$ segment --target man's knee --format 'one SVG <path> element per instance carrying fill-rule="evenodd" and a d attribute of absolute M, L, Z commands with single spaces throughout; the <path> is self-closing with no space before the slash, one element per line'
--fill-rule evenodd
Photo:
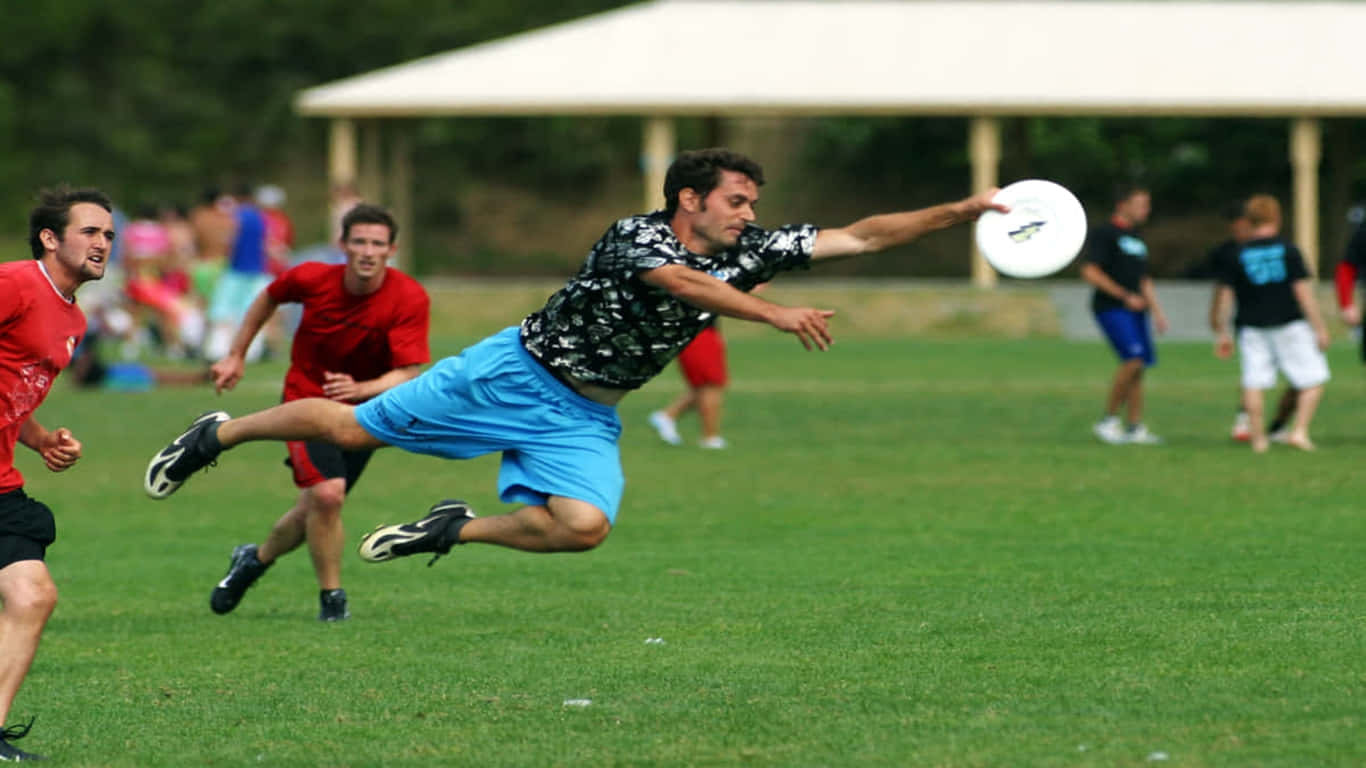
<path fill-rule="evenodd" d="M 577 519 L 571 523 L 567 527 L 577 550 L 589 550 L 597 547 L 606 539 L 612 528 L 605 516 L 600 516 L 596 519 Z"/>
<path fill-rule="evenodd" d="M 344 481 L 335 482 L 331 481 L 324 481 L 309 487 L 308 491 L 310 498 L 309 511 L 313 514 L 335 515 L 339 514 L 345 500 L 346 493 Z"/>
<path fill-rule="evenodd" d="M 37 577 L 18 580 L 9 585 L 3 596 L 3 610 L 5 614 L 16 620 L 27 622 L 45 622 L 55 608 L 58 598 L 57 586 L 50 578 Z"/>
<path fill-rule="evenodd" d="M 589 502 L 558 497 L 551 500 L 548 507 L 555 525 L 560 529 L 558 539 L 564 542 L 563 549 L 567 551 L 582 551 L 592 549 L 600 545 L 607 537 L 611 530 L 611 524 L 604 512 Z"/>

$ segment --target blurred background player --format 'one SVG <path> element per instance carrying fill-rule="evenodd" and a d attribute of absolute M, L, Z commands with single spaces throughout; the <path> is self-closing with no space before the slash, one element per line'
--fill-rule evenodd
<path fill-rule="evenodd" d="M 685 413 L 695 408 L 698 414 L 701 427 L 700 447 L 711 449 L 723 449 L 728 446 L 720 431 L 724 394 L 728 379 L 725 341 L 721 334 L 715 316 L 680 353 L 678 362 L 688 388 L 665 408 L 650 414 L 649 421 L 662 440 L 672 445 L 681 444 L 682 439 L 677 430 L 677 420 Z"/>
<path fill-rule="evenodd" d="M 1152 208 L 1149 191 L 1140 187 L 1124 187 L 1116 194 L 1114 210 L 1109 222 L 1093 229 L 1089 235 L 1081 271 L 1082 278 L 1095 287 L 1091 307 L 1099 326 L 1121 361 L 1108 395 L 1103 418 L 1093 426 L 1094 435 L 1107 444 L 1156 444 L 1162 441 L 1143 424 L 1143 378 L 1145 369 L 1155 364 L 1156 360 L 1149 324 L 1149 314 L 1158 334 L 1167 331 L 1167 320 L 1147 272 L 1148 248 L 1137 230 L 1148 220 Z M 1122 407 L 1127 419 L 1127 428 L 1119 420 Z"/>
<path fill-rule="evenodd" d="M 317 396 L 355 405 L 414 377 L 428 360 L 429 296 L 416 280 L 387 266 L 396 249 L 397 227 L 387 210 L 361 203 L 344 216 L 340 246 L 347 257 L 344 265 L 307 262 L 286 271 L 258 295 L 247 312 L 226 356 L 211 367 L 216 390 L 232 389 L 243 376 L 248 346 L 282 303 L 301 303 L 304 312 L 291 349 L 291 366 L 285 377 L 283 402 Z M 262 544 L 244 544 L 234 549 L 228 573 L 212 592 L 210 606 L 215 613 L 224 614 L 234 610 L 246 591 L 279 557 L 307 542 L 320 592 L 320 621 L 339 621 L 351 615 L 340 577 L 344 535 L 340 512 L 347 494 L 354 488 L 373 450 L 345 450 L 320 441 L 289 441 L 289 464 L 300 492 L 296 504 L 278 520 Z"/>
<path fill-rule="evenodd" d="M 221 358 L 227 354 L 234 328 L 240 323 L 252 301 L 270 281 L 267 269 L 266 244 L 266 218 L 255 204 L 248 186 L 239 186 L 235 191 L 233 202 L 235 228 L 226 266 L 215 282 L 208 312 L 210 328 L 207 338 L 204 353 L 207 359 Z M 260 359 L 264 348 L 264 339 L 259 337 L 254 339 L 247 351 L 247 358 L 253 361 Z"/>
<path fill-rule="evenodd" d="M 1338 264 L 1334 275 L 1337 300 L 1344 323 L 1355 328 L 1362 324 L 1362 312 L 1357 301 L 1357 284 L 1366 266 L 1366 219 L 1357 224 L 1348 244 L 1343 258 Z M 1366 363 L 1366 334 L 1361 334 L 1361 358 Z"/>
<path fill-rule="evenodd" d="M 81 456 L 81 444 L 66 427 L 48 431 L 33 417 L 85 333 L 86 321 L 74 298 L 81 284 L 102 278 L 115 235 L 111 202 L 98 190 L 61 188 L 40 192 L 38 205 L 30 213 L 29 242 L 34 259 L 0 264 L 0 727 L 5 719 L 36 654 L 43 629 L 57 602 L 57 588 L 44 561 L 47 548 L 56 540 L 55 520 L 49 507 L 25 494 L 23 476 L 13 465 L 16 442 L 40 454 L 47 468 L 56 473 L 71 467 Z M 30 724 L 0 729 L 0 761 L 43 759 L 11 744 L 29 733 Z"/>
<path fill-rule="evenodd" d="M 1251 225 L 1247 217 L 1245 200 L 1239 199 L 1228 204 L 1221 213 L 1221 217 L 1227 222 L 1229 238 L 1213 248 L 1207 256 L 1206 267 L 1201 276 L 1217 277 L 1219 266 L 1235 256 L 1243 243 L 1250 239 Z M 1286 427 L 1294 411 L 1298 393 L 1293 386 L 1287 386 L 1280 396 L 1276 413 L 1267 429 L 1273 441 L 1283 441 L 1289 434 Z M 1231 439 L 1240 442 L 1249 442 L 1251 435 L 1250 419 L 1244 406 L 1240 389 L 1233 425 L 1230 432 Z M 1210 320 L 1211 328 L 1217 333 L 1220 320 L 1211 312 Z M 1217 305 L 1211 300 L 1211 311 Z M 1216 281 L 1215 290 L 1217 294 L 1219 285 Z"/>
<path fill-rule="evenodd" d="M 1249 239 L 1235 252 L 1225 253 L 1218 267 L 1218 285 L 1210 311 L 1216 333 L 1216 354 L 1224 357 L 1232 353 L 1233 341 L 1227 329 L 1228 304 L 1236 300 L 1235 323 L 1244 403 L 1250 422 L 1252 450 L 1265 453 L 1269 443 L 1263 422 L 1263 391 L 1275 386 L 1278 369 L 1298 392 L 1293 422 L 1284 442 L 1306 451 L 1314 449 L 1308 430 L 1330 372 L 1323 352 L 1330 340 L 1317 306 L 1312 282 L 1299 249 L 1279 236 L 1282 218 L 1279 202 L 1269 195 L 1256 195 L 1248 200 Z"/>

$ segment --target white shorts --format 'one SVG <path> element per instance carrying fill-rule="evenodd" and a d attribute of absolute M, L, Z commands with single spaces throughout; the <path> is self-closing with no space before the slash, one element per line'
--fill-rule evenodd
<path fill-rule="evenodd" d="M 1308 322 L 1302 319 L 1277 327 L 1243 327 L 1238 330 L 1238 343 L 1240 359 L 1242 388 L 1263 390 L 1275 387 L 1278 369 L 1284 376 L 1295 389 L 1307 389 L 1324 383 L 1331 377 L 1326 358 L 1318 347 L 1313 330 Z"/>

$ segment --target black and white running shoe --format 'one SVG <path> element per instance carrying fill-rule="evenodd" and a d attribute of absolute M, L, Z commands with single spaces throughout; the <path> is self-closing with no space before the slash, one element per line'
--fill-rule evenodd
<path fill-rule="evenodd" d="M 256 544 L 243 544 L 234 548 L 230 560 L 230 566 L 226 574 L 211 593 L 210 605 L 213 612 L 221 615 L 231 612 L 240 602 L 246 590 L 251 586 L 269 569 L 270 564 L 261 563 L 257 556 L 258 548 Z"/>
<path fill-rule="evenodd" d="M 154 456 L 147 467 L 144 479 L 144 490 L 151 497 L 158 500 L 166 498 L 176 491 L 193 472 L 213 464 L 222 449 L 216 437 L 218 426 L 231 417 L 225 411 L 211 411 L 201 415 L 179 436 Z"/>
<path fill-rule="evenodd" d="M 336 622 L 345 620 L 350 618 L 350 614 L 347 596 L 344 589 L 320 590 L 320 611 L 318 619 L 324 622 Z"/>
<path fill-rule="evenodd" d="M 433 505 L 426 516 L 416 522 L 378 527 L 363 537 L 359 549 L 360 557 L 368 562 L 380 562 L 420 553 L 435 553 L 429 566 L 442 555 L 449 553 L 451 547 L 459 543 L 459 530 L 476 516 L 465 501 L 448 499 Z"/>
<path fill-rule="evenodd" d="M 12 762 L 46 760 L 46 757 L 24 751 L 16 747 L 11 743 L 26 736 L 31 728 L 33 720 L 30 720 L 28 724 L 21 726 L 16 726 L 0 729 L 0 762 Z"/>

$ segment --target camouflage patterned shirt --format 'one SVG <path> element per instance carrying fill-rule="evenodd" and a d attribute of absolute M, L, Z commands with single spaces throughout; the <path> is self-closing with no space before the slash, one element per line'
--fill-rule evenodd
<path fill-rule="evenodd" d="M 613 224 L 591 250 L 582 269 L 538 311 L 528 316 L 521 325 L 521 340 L 527 351 L 551 370 L 594 385 L 622 389 L 636 389 L 661 372 L 692 338 L 713 319 L 713 315 L 641 280 L 640 273 L 670 264 L 680 264 L 709 274 L 747 292 L 782 271 L 809 267 L 817 232 L 814 225 L 794 225 L 770 231 L 751 225 L 746 227 L 735 246 L 714 255 L 690 253 L 674 234 L 664 211 L 625 218 Z"/>

